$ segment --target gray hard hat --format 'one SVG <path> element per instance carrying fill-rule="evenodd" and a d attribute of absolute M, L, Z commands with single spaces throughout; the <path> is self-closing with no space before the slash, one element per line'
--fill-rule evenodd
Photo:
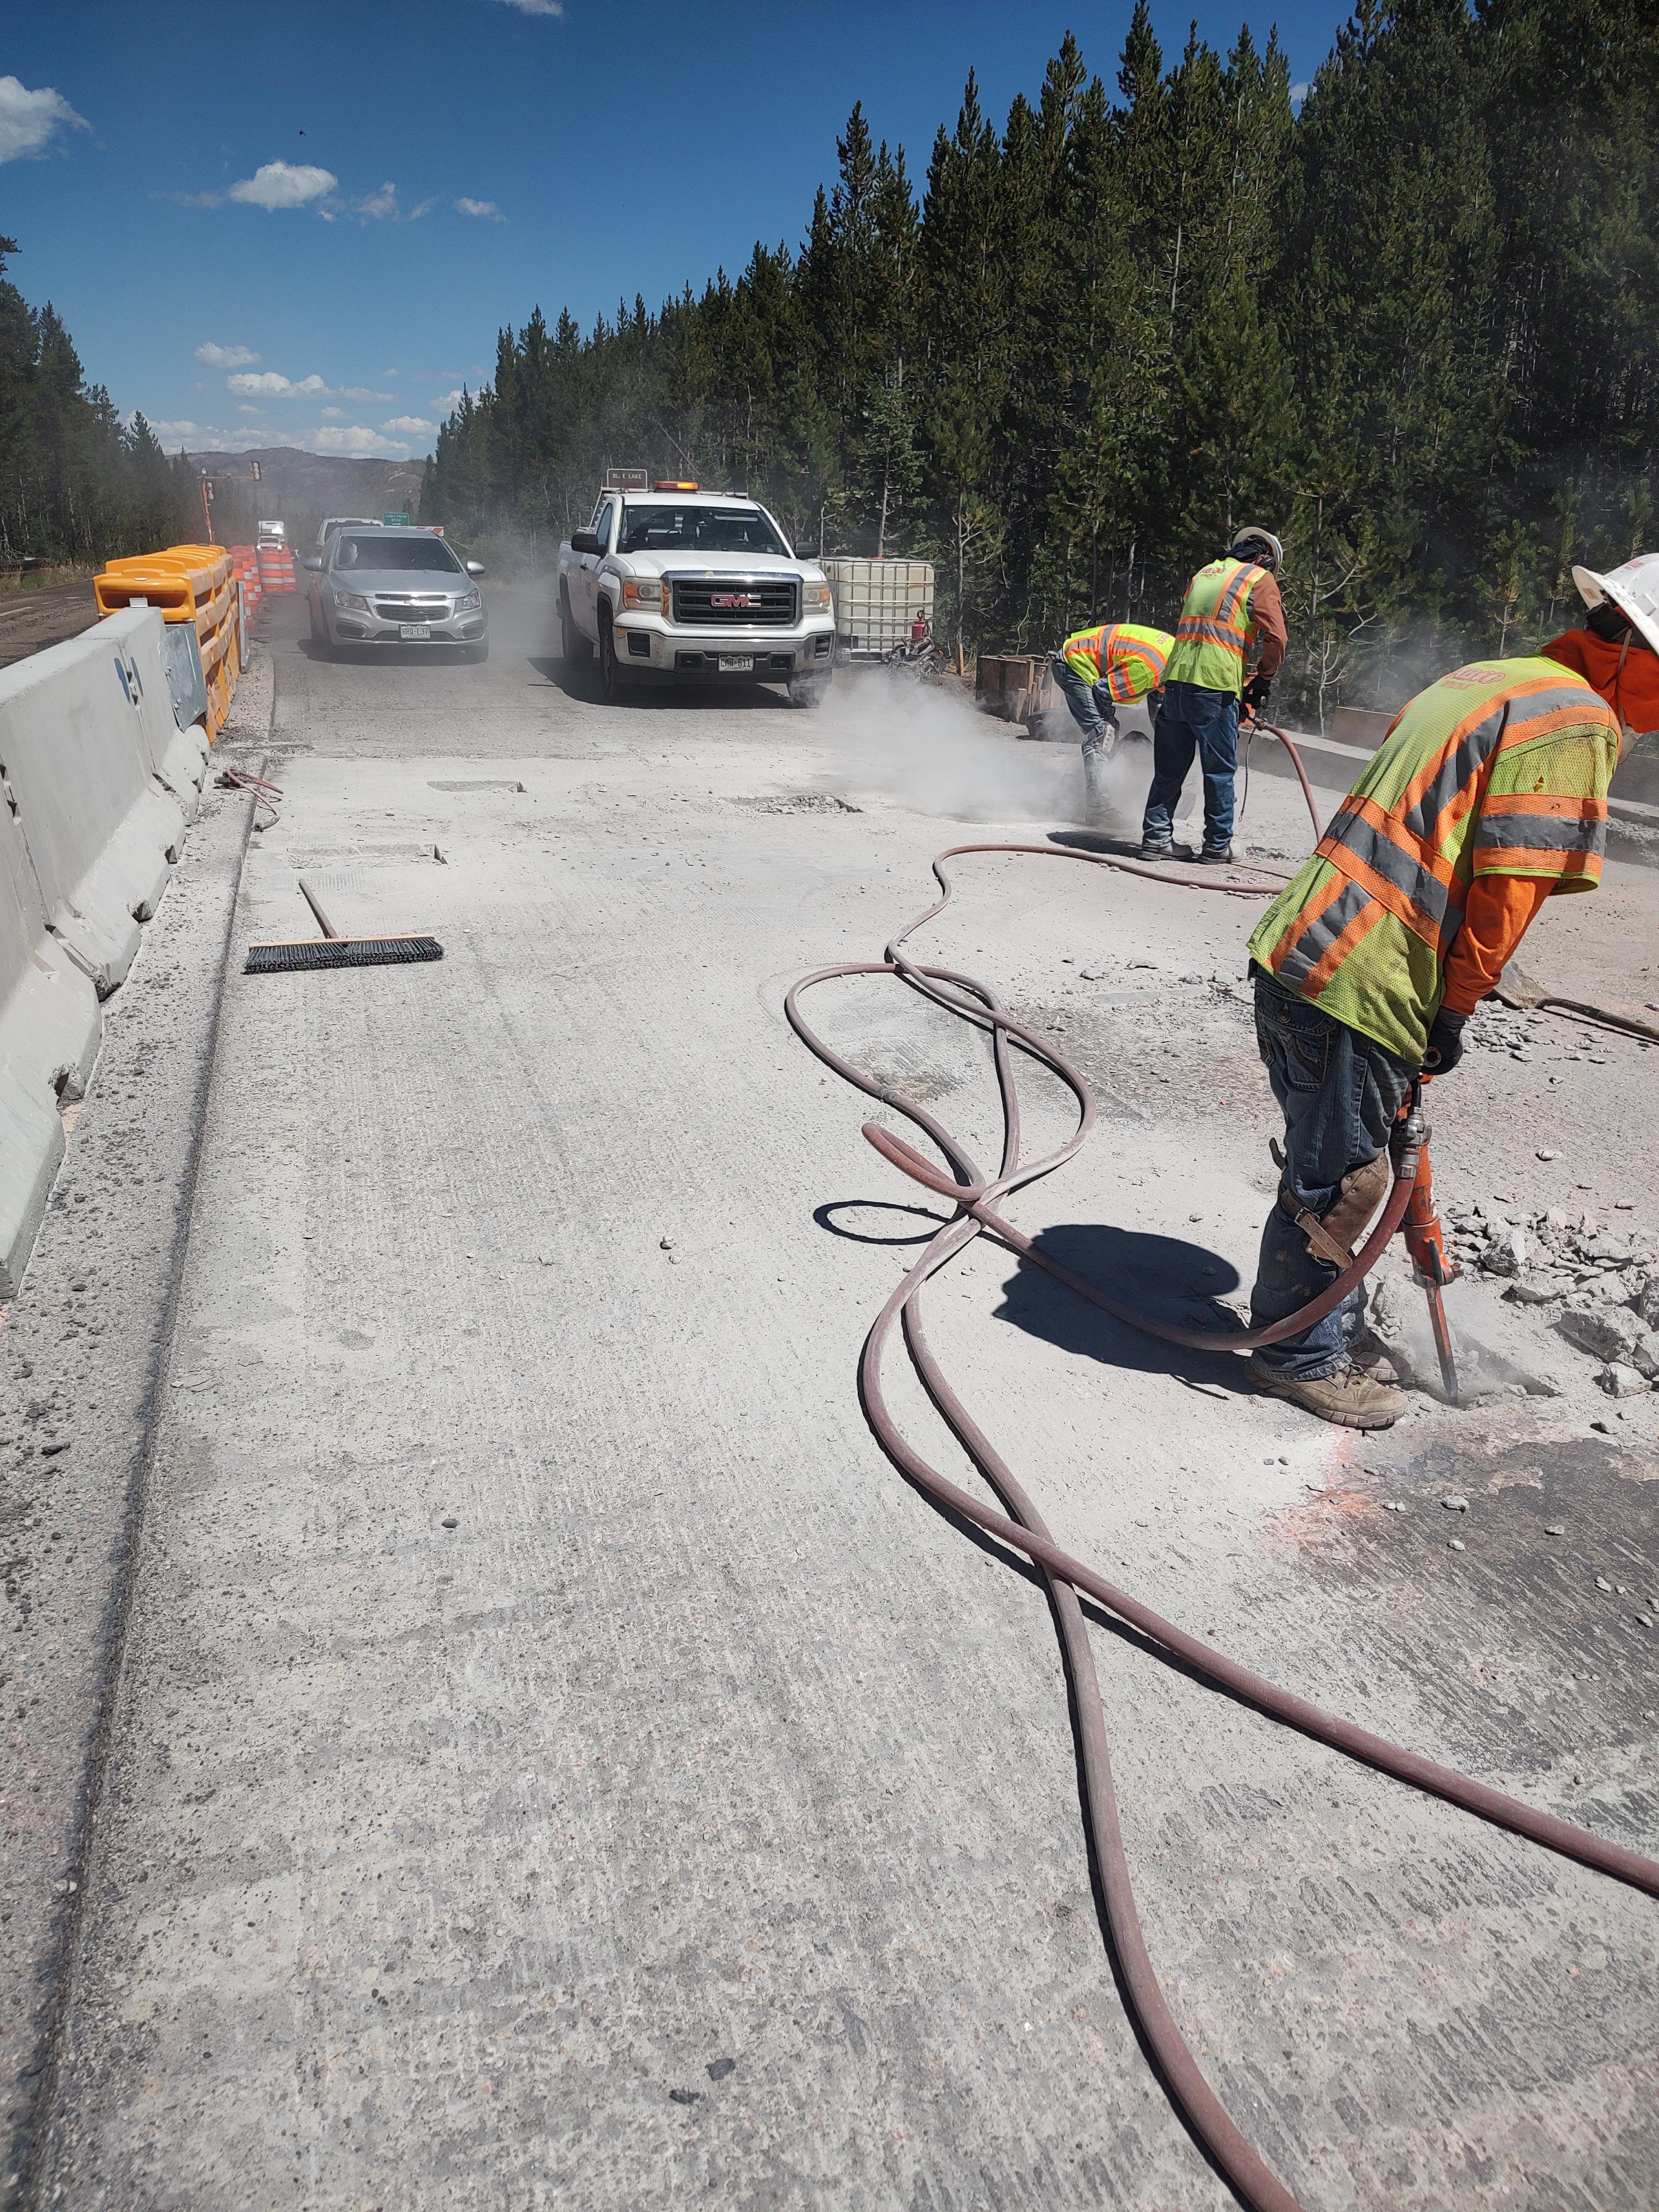
<path fill-rule="evenodd" d="M 1261 526 L 1243 526 L 1236 532 L 1229 548 L 1230 554 L 1236 558 L 1248 558 L 1249 547 L 1261 547 L 1270 557 L 1261 563 L 1276 570 L 1283 565 L 1283 546 L 1273 533 Z"/>

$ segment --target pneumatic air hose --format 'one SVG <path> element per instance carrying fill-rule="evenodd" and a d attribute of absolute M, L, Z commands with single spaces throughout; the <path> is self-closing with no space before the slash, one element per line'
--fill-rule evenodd
<path fill-rule="evenodd" d="M 1075 860 L 1221 895 L 1263 896 L 1264 886 L 1199 878 L 1104 854 L 1033 845 L 976 842 L 947 848 L 932 864 L 941 896 L 894 936 L 880 962 L 836 964 L 799 979 L 785 1000 L 787 1019 L 811 1052 L 847 1082 L 902 1115 L 933 1143 L 947 1165 L 942 1171 L 893 1133 L 869 1122 L 863 1132 L 884 1158 L 956 1207 L 897 1285 L 867 1334 L 858 1370 L 861 1399 L 873 1433 L 892 1462 L 935 1502 L 1030 1559 L 1042 1570 L 1057 1613 L 1075 1703 L 1087 1826 L 1104 1897 L 1109 1942 L 1133 2013 L 1172 2100 L 1193 2134 L 1251 2212 L 1304 2212 L 1229 2116 L 1185 2042 L 1159 1985 L 1139 1923 L 1118 1815 L 1103 1704 L 1080 1598 L 1087 1595 L 1213 1686 L 1310 1738 L 1583 1864 L 1659 1898 L 1659 1863 L 1377 1735 L 1273 1684 L 1165 1619 L 1054 1543 L 1033 1501 L 956 1394 L 929 1346 L 921 1307 L 923 1287 L 983 1231 L 1047 1270 L 1093 1304 L 1143 1333 L 1186 1346 L 1230 1352 L 1284 1340 L 1331 1312 L 1376 1264 L 1404 1218 L 1416 1176 L 1414 1145 L 1395 1152 L 1392 1188 L 1377 1222 L 1352 1263 L 1318 1298 L 1272 1327 L 1240 1334 L 1186 1330 L 1160 1322 L 1042 1254 L 1000 1212 L 1003 1200 L 1070 1160 L 1085 1140 L 1095 1121 L 1095 1098 L 1084 1075 L 1040 1036 L 1012 1018 L 986 985 L 952 969 L 919 964 L 904 952 L 905 943 L 948 905 L 954 893 L 945 862 L 971 854 L 1021 854 Z M 998 1173 L 985 1176 L 958 1139 L 922 1106 L 872 1080 L 816 1034 L 799 1011 L 802 994 L 832 979 L 893 975 L 926 1000 L 989 1032 L 1004 1127 Z M 882 1366 L 896 1323 L 928 1398 L 1006 1510 L 995 1510 L 933 1467 L 906 1439 L 884 1398 Z M 1077 1124 L 1067 1140 L 1038 1158 L 1024 1160 L 1012 1048 L 1045 1066 L 1073 1093 Z M 1318 836 L 1321 825 L 1304 769 L 1290 738 L 1273 729 L 1292 758 Z"/>

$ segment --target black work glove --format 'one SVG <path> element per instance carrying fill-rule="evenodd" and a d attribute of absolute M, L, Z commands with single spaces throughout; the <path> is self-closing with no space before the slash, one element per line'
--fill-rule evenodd
<path fill-rule="evenodd" d="M 1463 1055 L 1462 1033 L 1467 1017 L 1443 1007 L 1436 1015 L 1429 1030 L 1422 1072 L 1431 1076 L 1443 1076 L 1455 1068 Z"/>
<path fill-rule="evenodd" d="M 1258 718 L 1267 704 L 1271 693 L 1271 678 L 1258 673 L 1251 678 L 1243 689 L 1242 705 L 1251 718 Z"/>

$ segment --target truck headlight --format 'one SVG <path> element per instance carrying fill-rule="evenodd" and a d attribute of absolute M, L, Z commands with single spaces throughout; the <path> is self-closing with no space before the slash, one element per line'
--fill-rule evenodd
<path fill-rule="evenodd" d="M 802 606 L 804 611 L 828 611 L 832 606 L 832 592 L 829 583 L 805 582 L 802 587 Z"/>
<path fill-rule="evenodd" d="M 337 610 L 356 611 L 366 613 L 369 611 L 367 599 L 361 595 L 337 589 L 334 592 L 334 599 Z"/>
<path fill-rule="evenodd" d="M 629 580 L 623 581 L 623 602 L 624 609 L 646 606 L 659 607 L 664 600 L 665 588 L 661 581 L 655 580 Z"/>
<path fill-rule="evenodd" d="M 455 603 L 455 612 L 463 613 L 476 611 L 482 605 L 481 592 L 475 589 L 459 597 Z"/>

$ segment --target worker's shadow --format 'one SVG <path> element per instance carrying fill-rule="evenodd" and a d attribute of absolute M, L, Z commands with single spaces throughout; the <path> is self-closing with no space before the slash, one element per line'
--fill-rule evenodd
<path fill-rule="evenodd" d="M 1215 1334 L 1218 1347 L 1214 1353 L 1169 1343 L 1120 1322 L 1044 1271 L 1033 1261 L 1023 1261 L 1008 1281 L 994 1316 L 1071 1352 L 1118 1368 L 1170 1374 L 1189 1383 L 1243 1394 L 1245 1389 L 1239 1356 L 1222 1347 L 1243 1328 L 1237 1314 L 1218 1302 L 1240 1287 L 1241 1279 L 1233 1263 L 1208 1249 L 1172 1237 L 1122 1230 L 1108 1224 L 1064 1224 L 1041 1232 L 1033 1241 L 1034 1249 L 1153 1321 Z"/>

